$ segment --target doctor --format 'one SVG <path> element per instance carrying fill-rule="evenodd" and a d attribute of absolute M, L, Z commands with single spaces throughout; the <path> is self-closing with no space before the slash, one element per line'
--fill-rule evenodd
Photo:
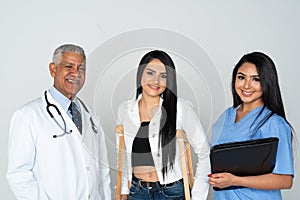
<path fill-rule="evenodd" d="M 49 64 L 50 73 L 54 80 L 54 85 L 48 90 L 43 93 L 42 97 L 36 99 L 28 103 L 16 111 L 13 116 L 11 121 L 8 150 L 8 164 L 7 179 L 17 199 L 40 200 L 82 200 L 86 199 L 101 200 L 111 200 L 109 169 L 107 157 L 107 153 L 104 134 L 96 114 L 76 96 L 82 87 L 85 81 L 86 63 L 86 57 L 84 51 L 81 47 L 70 44 L 59 46 L 55 51 L 53 57 L 53 62 Z M 67 110 L 73 101 L 75 103 L 72 110 Z M 71 119 L 77 118 L 74 123 Z"/>

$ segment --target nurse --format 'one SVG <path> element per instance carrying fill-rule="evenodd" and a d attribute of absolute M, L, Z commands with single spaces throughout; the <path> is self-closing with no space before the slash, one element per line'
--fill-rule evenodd
<path fill-rule="evenodd" d="M 212 132 L 213 136 L 212 141 L 213 145 L 231 142 L 243 141 L 253 139 L 273 137 L 279 138 L 278 147 L 275 166 L 272 172 L 264 175 L 248 176 L 243 177 L 224 172 L 210 175 L 209 183 L 215 187 L 223 189 L 230 186 L 238 186 L 233 189 L 218 190 L 214 192 L 214 200 L 220 200 L 237 199 L 246 200 L 251 199 L 258 200 L 282 200 L 281 189 L 288 189 L 292 187 L 294 171 L 293 165 L 292 146 L 292 127 L 286 119 L 283 103 L 279 86 L 277 73 L 274 62 L 266 54 L 259 52 L 253 52 L 243 56 L 233 70 L 232 77 L 232 84 L 233 106 L 227 109 L 220 117 L 213 127 Z"/>
<path fill-rule="evenodd" d="M 95 112 L 80 100 L 76 95 L 84 85 L 86 69 L 86 57 L 84 51 L 81 47 L 70 44 L 66 44 L 57 48 L 54 53 L 52 62 L 49 65 L 49 71 L 54 80 L 53 86 L 48 90 L 43 93 L 42 97 L 36 99 L 26 104 L 17 110 L 13 115 L 11 122 L 9 134 L 8 155 L 8 168 L 6 176 L 13 192 L 17 199 L 44 200 L 55 199 L 55 200 L 78 199 L 111 200 L 109 169 L 108 164 L 106 147 L 104 134 L 98 118 Z"/>

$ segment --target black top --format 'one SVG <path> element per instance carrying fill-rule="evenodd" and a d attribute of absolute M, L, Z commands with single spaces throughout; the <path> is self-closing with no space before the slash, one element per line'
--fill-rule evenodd
<path fill-rule="evenodd" d="M 141 125 L 135 138 L 134 139 L 132 147 L 132 167 L 139 166 L 154 166 L 154 163 L 153 158 L 151 153 L 151 149 L 149 141 L 149 123 L 151 122 L 141 122 Z"/>

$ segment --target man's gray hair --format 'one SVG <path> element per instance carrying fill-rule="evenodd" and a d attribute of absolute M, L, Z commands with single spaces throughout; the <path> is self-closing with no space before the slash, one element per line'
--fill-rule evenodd
<path fill-rule="evenodd" d="M 60 46 L 54 51 L 54 52 L 52 60 L 52 62 L 56 64 L 57 65 L 59 64 L 61 57 L 61 56 L 63 53 L 72 52 L 76 53 L 83 56 L 84 59 L 86 59 L 85 53 L 82 47 L 72 44 L 65 44 Z"/>

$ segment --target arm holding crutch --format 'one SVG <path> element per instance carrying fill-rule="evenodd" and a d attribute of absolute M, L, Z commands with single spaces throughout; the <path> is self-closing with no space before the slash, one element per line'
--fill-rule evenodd
<path fill-rule="evenodd" d="M 179 145 L 180 151 L 180 156 L 182 171 L 182 173 L 184 185 L 185 198 L 186 200 L 190 200 L 190 186 L 192 189 L 194 182 L 194 175 L 193 170 L 191 153 L 189 141 L 188 141 L 184 131 L 179 129 L 179 130 L 176 131 L 176 137 Z M 189 177 L 188 179 L 188 175 L 189 173 Z"/>
<path fill-rule="evenodd" d="M 194 110 L 191 103 L 182 100 L 181 103 L 185 106 L 179 107 L 178 111 L 180 115 L 181 119 L 181 124 L 179 124 L 178 129 L 183 129 L 186 137 L 182 140 L 187 142 L 187 147 L 183 147 L 186 149 L 190 146 L 197 157 L 194 177 L 190 183 L 191 191 L 191 198 L 194 200 L 206 200 L 208 194 L 209 188 L 208 179 L 207 175 L 211 173 L 210 170 L 210 162 L 209 158 L 210 148 L 207 135 L 196 112 Z M 186 151 L 188 156 L 191 159 L 190 151 Z"/>

